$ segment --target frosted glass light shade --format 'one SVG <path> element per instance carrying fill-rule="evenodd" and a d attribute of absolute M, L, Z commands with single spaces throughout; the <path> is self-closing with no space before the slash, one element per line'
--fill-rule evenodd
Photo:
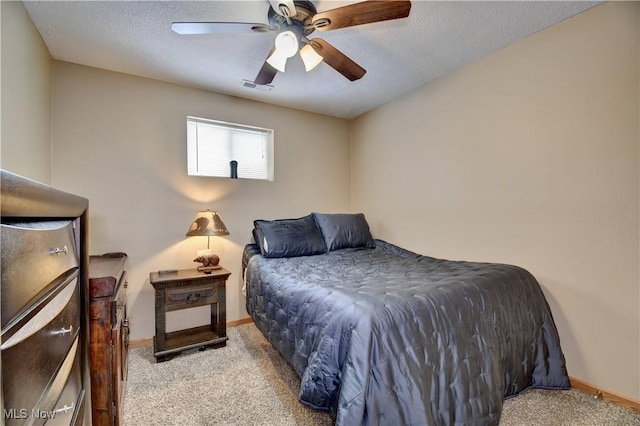
<path fill-rule="evenodd" d="M 305 70 L 308 72 L 315 68 L 318 64 L 322 62 L 323 58 L 307 43 L 300 51 L 300 55 L 303 61 L 305 66 Z"/>
<path fill-rule="evenodd" d="M 287 59 L 295 55 L 298 50 L 298 42 L 295 34 L 291 31 L 285 31 L 277 35 L 275 42 L 275 51 L 267 60 L 268 63 L 279 71 L 284 72 Z"/>
<path fill-rule="evenodd" d="M 282 54 L 276 49 L 272 55 L 267 59 L 267 63 L 268 63 L 276 69 L 281 72 L 285 72 L 285 67 L 288 57 Z"/>
<path fill-rule="evenodd" d="M 284 55 L 288 58 L 294 56 L 298 49 L 298 42 L 295 35 L 292 31 L 284 31 L 276 36 L 275 44 L 276 50 L 280 51 Z"/>

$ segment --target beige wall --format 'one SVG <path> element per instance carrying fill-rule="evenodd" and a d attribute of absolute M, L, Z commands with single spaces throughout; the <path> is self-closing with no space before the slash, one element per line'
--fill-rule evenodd
<path fill-rule="evenodd" d="M 529 269 L 539 280 L 549 300 L 560 333 L 570 375 L 636 400 L 640 399 L 639 208 L 639 2 L 603 4 L 478 61 L 355 120 L 351 125 L 351 209 L 365 212 L 376 236 L 435 257 L 514 263 Z"/>
<path fill-rule="evenodd" d="M 51 144 L 51 133 L 50 114 L 51 102 L 50 65 L 51 61 L 48 50 L 31 21 L 21 2 L 3 1 L 0 3 L 1 13 L 1 65 L 0 78 L 1 108 L 2 114 L 1 119 L 0 160 L 2 168 L 45 183 L 50 183 Z"/>
<path fill-rule="evenodd" d="M 253 219 L 303 216 L 313 211 L 347 211 L 349 207 L 349 154 L 347 121 L 107 71 L 54 61 L 53 66 L 53 129 L 54 149 L 52 167 L 52 179 L 54 186 L 88 198 L 90 202 L 90 247 L 92 255 L 112 251 L 125 251 L 129 256 L 129 296 L 132 339 L 154 336 L 154 318 L 153 289 L 148 280 L 149 272 L 162 269 L 195 267 L 193 260 L 197 250 L 206 248 L 206 237 L 184 237 L 198 210 L 208 208 L 219 211 L 230 233 L 228 237 L 213 237 L 211 244 L 221 257 L 221 264 L 232 272 L 227 287 L 227 319 L 232 321 L 247 317 L 241 290 L 241 250 L 249 240 Z M 275 130 L 275 182 L 195 177 L 186 175 L 186 119 L 188 115 L 271 128 Z M 203 307 L 194 314 L 187 311 L 170 313 L 169 329 L 207 322 L 207 310 Z"/>

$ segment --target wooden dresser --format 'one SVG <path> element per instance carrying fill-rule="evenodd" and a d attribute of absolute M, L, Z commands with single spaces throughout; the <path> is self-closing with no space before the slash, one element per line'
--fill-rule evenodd
<path fill-rule="evenodd" d="M 125 265 L 127 258 L 126 253 L 109 253 L 99 256 L 90 256 L 89 281 L 90 358 L 91 378 L 92 412 L 93 426 L 119 425 L 121 421 L 122 405 L 127 375 L 127 360 L 129 340 L 129 333 L 126 302 L 126 293 L 127 287 Z"/>
<path fill-rule="evenodd" d="M 0 399 L 3 425 L 91 425 L 89 394 L 90 378 L 88 367 L 87 276 L 88 265 L 87 246 L 87 200 L 2 170 L 1 178 L 1 341 L 0 350 L 2 388 Z"/>

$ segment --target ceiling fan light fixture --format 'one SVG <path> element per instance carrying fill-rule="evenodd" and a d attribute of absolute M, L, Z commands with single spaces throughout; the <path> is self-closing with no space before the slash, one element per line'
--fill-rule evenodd
<path fill-rule="evenodd" d="M 281 72 L 285 72 L 285 68 L 288 57 L 284 55 L 277 49 L 267 58 L 266 62 L 274 68 Z"/>
<path fill-rule="evenodd" d="M 315 68 L 319 64 L 321 63 L 323 59 L 313 48 L 310 44 L 306 44 L 300 51 L 300 55 L 303 61 L 306 71 L 308 72 Z"/>
<path fill-rule="evenodd" d="M 287 59 L 293 56 L 297 53 L 299 47 L 296 35 L 291 31 L 284 31 L 277 35 L 275 42 L 275 51 L 271 54 L 267 60 L 268 63 L 279 71 L 284 73 Z"/>
<path fill-rule="evenodd" d="M 291 31 L 288 30 L 280 33 L 276 38 L 275 43 L 276 51 L 279 51 L 283 55 L 289 58 L 295 55 L 299 47 L 296 35 Z"/>

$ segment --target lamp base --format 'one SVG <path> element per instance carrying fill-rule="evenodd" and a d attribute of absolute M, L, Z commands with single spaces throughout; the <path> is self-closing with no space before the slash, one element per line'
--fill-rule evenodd
<path fill-rule="evenodd" d="M 222 267 L 218 265 L 216 266 L 198 266 L 197 269 L 200 272 L 202 272 L 206 274 L 210 274 L 215 270 L 220 270 Z"/>
<path fill-rule="evenodd" d="M 221 266 L 219 264 L 219 256 L 213 254 L 212 250 L 198 250 L 198 257 L 193 261 L 196 262 L 201 263 L 201 265 L 197 267 L 197 270 L 206 274 L 210 274 L 214 270 L 221 269 Z"/>

